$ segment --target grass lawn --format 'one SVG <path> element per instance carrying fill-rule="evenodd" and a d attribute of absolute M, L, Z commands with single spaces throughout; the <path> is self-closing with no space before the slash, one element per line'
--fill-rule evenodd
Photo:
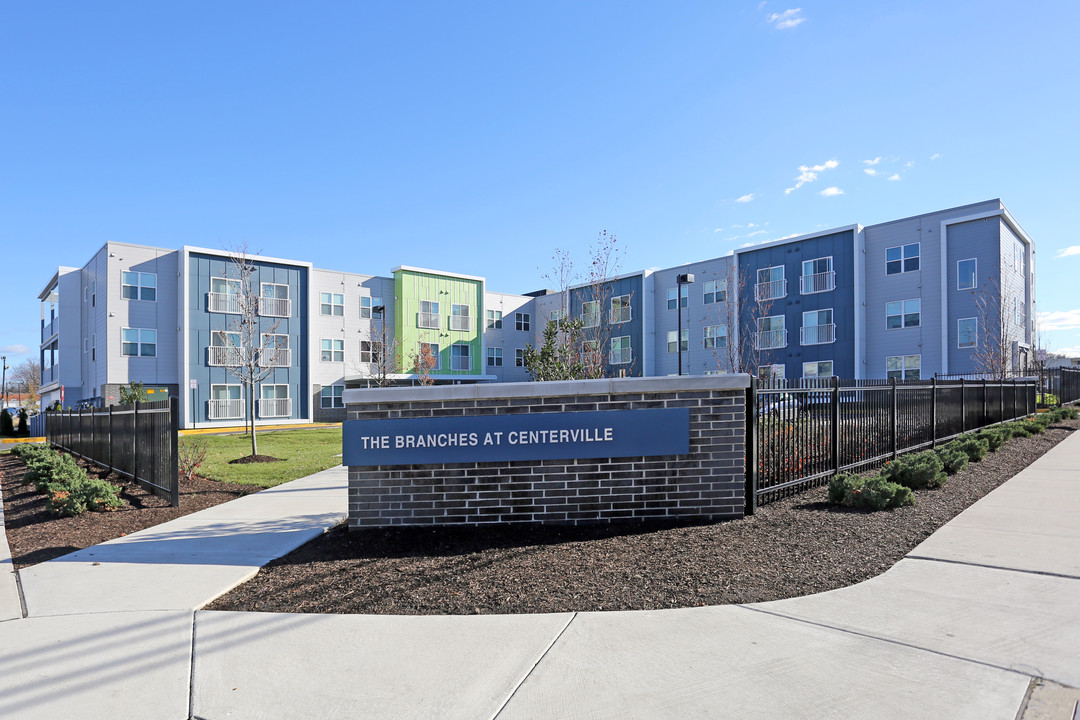
<path fill-rule="evenodd" d="M 197 474 L 214 480 L 270 487 L 341 464 L 342 432 L 340 427 L 257 432 L 258 454 L 279 458 L 281 462 L 229 464 L 230 461 L 251 454 L 251 443 L 249 435 L 219 435 L 185 436 L 180 439 L 189 442 L 199 436 L 206 441 L 207 459 Z"/>

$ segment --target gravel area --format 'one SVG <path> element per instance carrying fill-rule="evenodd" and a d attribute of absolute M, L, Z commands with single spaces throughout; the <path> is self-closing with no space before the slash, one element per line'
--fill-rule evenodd
<path fill-rule="evenodd" d="M 882 573 L 943 524 L 1035 460 L 1080 426 L 1080 419 L 1055 425 L 1042 435 L 1013 440 L 953 477 L 942 489 L 916 491 L 916 506 L 875 513 L 828 506 L 824 487 L 762 506 L 756 515 L 740 520 L 693 526 L 653 525 L 533 528 L 403 529 L 348 531 L 342 526 L 264 567 L 255 578 L 212 603 L 207 609 L 285 612 L 407 614 L 543 613 L 548 612 L 653 609 L 767 601 L 820 592 L 851 585 Z"/>
<path fill-rule="evenodd" d="M 15 568 L 19 569 L 180 517 L 236 498 L 260 489 L 254 486 L 223 483 L 196 477 L 193 481 L 180 480 L 180 507 L 170 507 L 169 502 L 147 492 L 135 483 L 84 464 L 90 474 L 107 479 L 123 488 L 121 496 L 127 503 L 125 507 L 109 512 L 86 512 L 76 517 L 58 517 L 48 512 L 45 496 L 37 493 L 33 487 L 21 483 L 24 467 L 22 461 L 10 455 L 0 456 L 0 489 L 3 495 L 6 534 Z"/>

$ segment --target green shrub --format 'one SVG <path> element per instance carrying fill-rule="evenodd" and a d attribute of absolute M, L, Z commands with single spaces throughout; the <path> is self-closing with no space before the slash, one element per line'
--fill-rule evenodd
<path fill-rule="evenodd" d="M 86 510 L 97 511 L 107 511 L 122 507 L 123 503 L 119 496 L 120 488 L 104 480 L 89 477 L 83 472 L 81 477 L 72 477 L 66 482 L 51 483 L 48 488 L 47 501 L 50 510 L 59 515 L 72 516 L 80 514 Z"/>
<path fill-rule="evenodd" d="M 881 471 L 881 475 L 884 480 L 901 484 L 906 487 L 915 489 L 939 487 L 945 483 L 947 478 L 943 468 L 943 462 L 936 452 L 928 451 L 904 456 L 887 464 Z"/>
<path fill-rule="evenodd" d="M 994 428 L 987 428 L 983 430 L 976 435 L 977 439 L 987 440 L 989 451 L 994 452 L 1006 442 L 1012 434 L 1000 427 Z"/>
<path fill-rule="evenodd" d="M 1032 433 L 1026 429 L 1020 421 L 1015 421 L 1008 424 L 1004 427 L 1008 427 L 1011 433 L 1011 437 L 1016 438 L 1023 438 L 1030 437 Z"/>
<path fill-rule="evenodd" d="M 880 475 L 865 478 L 855 475 L 837 475 L 830 480 L 829 497 L 831 502 L 849 507 L 878 510 L 914 504 L 914 497 L 910 489 L 886 480 Z"/>
<path fill-rule="evenodd" d="M 957 448 L 966 453 L 971 462 L 977 462 L 984 458 L 989 449 L 989 443 L 987 440 L 972 436 L 968 436 L 955 441 Z"/>
<path fill-rule="evenodd" d="M 1073 420 L 1080 416 L 1080 412 L 1078 412 L 1076 408 L 1072 407 L 1062 407 L 1060 409 L 1063 414 L 1063 419 Z"/>
<path fill-rule="evenodd" d="M 968 455 L 953 443 L 942 447 L 937 450 L 938 455 L 942 462 L 944 471 L 949 475 L 953 475 L 962 470 L 968 465 L 969 461 Z"/>
<path fill-rule="evenodd" d="M 1040 434 L 1044 432 L 1046 428 L 1044 424 L 1035 420 L 1028 419 L 1019 421 L 1019 425 L 1030 434 Z"/>

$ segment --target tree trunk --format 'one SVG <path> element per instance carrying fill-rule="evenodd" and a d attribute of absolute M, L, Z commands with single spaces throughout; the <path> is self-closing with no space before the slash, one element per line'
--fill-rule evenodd
<path fill-rule="evenodd" d="M 251 425 L 250 429 L 251 445 L 252 451 L 251 453 L 253 457 L 257 455 L 257 444 L 255 428 L 255 404 L 253 388 L 249 395 L 249 403 L 250 421 Z"/>

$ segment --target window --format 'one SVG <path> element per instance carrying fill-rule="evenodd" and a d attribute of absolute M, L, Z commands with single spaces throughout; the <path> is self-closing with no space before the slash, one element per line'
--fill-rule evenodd
<path fill-rule="evenodd" d="M 425 349 L 434 362 L 428 370 L 437 370 L 441 369 L 441 364 L 440 347 L 438 343 L 431 343 L 421 342 L 419 345 L 419 353 L 417 360 L 424 356 L 423 355 Z"/>
<path fill-rule="evenodd" d="M 360 314 L 361 318 L 382 318 L 384 313 L 384 307 L 382 298 L 378 297 L 360 297 Z"/>
<path fill-rule="evenodd" d="M 727 284 L 726 279 L 706 281 L 703 284 L 704 291 L 703 300 L 704 304 L 709 304 L 721 302 L 726 300 Z"/>
<path fill-rule="evenodd" d="M 1019 241 L 1014 242 L 1013 265 L 1014 269 L 1019 270 L 1023 270 L 1025 252 L 1023 244 Z"/>
<path fill-rule="evenodd" d="M 894 356 L 886 358 L 886 375 L 888 379 L 905 380 L 920 380 L 921 355 L 907 355 L 905 356 Z"/>
<path fill-rule="evenodd" d="M 1024 314 L 1023 305 L 1019 298 L 1014 298 L 1014 315 L 1016 324 L 1018 328 L 1024 328 Z"/>
<path fill-rule="evenodd" d="M 829 257 L 812 259 L 803 262 L 801 279 L 800 294 L 810 294 L 835 290 L 835 274 L 833 270 L 833 257 Z"/>
<path fill-rule="evenodd" d="M 266 333 L 261 336 L 262 348 L 260 359 L 260 367 L 287 367 L 291 365 L 291 352 L 289 346 L 289 336 L 285 334 L 272 334 Z"/>
<path fill-rule="evenodd" d="M 132 357 L 156 357 L 156 341 L 157 333 L 156 329 L 122 328 L 122 355 Z"/>
<path fill-rule="evenodd" d="M 630 336 L 620 336 L 611 339 L 610 351 L 610 364 L 629 364 L 632 360 L 632 353 L 631 340 Z"/>
<path fill-rule="evenodd" d="M 90 301 L 91 307 L 96 307 L 96 281 L 91 281 L 90 288 Z"/>
<path fill-rule="evenodd" d="M 911 299 L 909 300 L 886 302 L 887 329 L 894 329 L 916 327 L 920 326 L 920 315 L 921 299 Z"/>
<path fill-rule="evenodd" d="M 978 327 L 978 321 L 976 317 L 958 319 L 958 348 L 972 348 L 977 347 Z"/>
<path fill-rule="evenodd" d="M 584 327 L 598 327 L 600 320 L 600 306 L 598 301 L 586 301 L 582 303 L 582 312 L 581 319 Z"/>
<path fill-rule="evenodd" d="M 244 417 L 244 404 L 241 385 L 237 384 L 213 384 L 211 390 L 208 411 L 210 420 L 221 419 L 236 419 Z"/>
<path fill-rule="evenodd" d="M 321 339 L 321 361 L 326 362 L 344 362 L 344 339 Z"/>
<path fill-rule="evenodd" d="M 524 367 L 524 349 L 519 348 L 515 350 L 515 367 Z"/>
<path fill-rule="evenodd" d="M 703 344 L 706 349 L 715 349 L 727 347 L 727 327 L 724 325 L 713 325 L 703 327 Z"/>
<path fill-rule="evenodd" d="M 122 295 L 123 299 L 152 301 L 156 301 L 156 274 L 130 271 L 123 271 L 122 276 Z"/>
<path fill-rule="evenodd" d="M 515 326 L 517 331 L 530 331 L 530 314 L 526 313 L 515 313 Z"/>
<path fill-rule="evenodd" d="M 343 397 L 344 385 L 333 385 L 322 387 L 320 391 L 320 407 L 325 409 L 344 408 Z"/>
<path fill-rule="evenodd" d="M 289 386 L 285 384 L 262 384 L 260 388 L 259 417 L 287 417 L 291 415 L 291 404 L 289 396 Z"/>
<path fill-rule="evenodd" d="M 977 260 L 974 258 L 959 261 L 957 264 L 957 289 L 962 290 L 973 289 L 977 287 Z"/>
<path fill-rule="evenodd" d="M 240 301 L 241 285 L 238 280 L 216 277 L 211 277 L 211 288 L 208 298 L 209 311 L 213 312 L 234 313 L 240 313 Z"/>
<path fill-rule="evenodd" d="M 214 347 L 229 347 L 238 348 L 240 345 L 240 333 L 229 331 L 213 331 L 211 334 L 211 345 Z"/>
<path fill-rule="evenodd" d="M 439 303 L 435 301 L 419 301 L 419 311 L 417 319 L 417 325 L 419 328 L 440 329 L 439 316 L 440 312 Z"/>
<path fill-rule="evenodd" d="M 498 347 L 489 347 L 487 350 L 487 365 L 490 367 L 501 367 L 503 363 L 503 349 Z"/>
<path fill-rule="evenodd" d="M 679 293 L 678 306 L 685 309 L 688 305 L 689 285 L 683 284 L 675 288 L 669 288 L 667 291 L 667 309 L 670 310 L 676 309 L 676 294 Z"/>
<path fill-rule="evenodd" d="M 471 328 L 470 315 L 470 309 L 468 305 L 458 304 L 452 304 L 451 309 L 450 326 L 450 330 L 463 331 L 469 331 Z"/>
<path fill-rule="evenodd" d="M 379 363 L 382 353 L 382 343 L 377 341 L 362 341 L 360 343 L 360 362 L 365 363 Z"/>
<path fill-rule="evenodd" d="M 550 317 L 550 321 L 558 323 L 567 318 L 567 311 L 563 309 L 557 309 L 552 311 Z"/>
<path fill-rule="evenodd" d="M 320 314 L 330 316 L 343 316 L 344 312 L 344 299 L 343 294 L 328 293 L 324 292 L 320 294 Z"/>
<path fill-rule="evenodd" d="M 240 346 L 240 333 L 229 331 L 211 331 L 211 343 L 208 349 L 208 365 L 213 366 L 239 366 L 242 356 L 242 350 Z"/>
<path fill-rule="evenodd" d="M 830 377 L 834 374 L 833 369 L 833 361 L 818 361 L 814 362 L 807 362 L 803 363 L 803 378 L 819 378 Z"/>
<path fill-rule="evenodd" d="M 758 318 L 757 323 L 758 330 L 757 337 L 757 349 L 779 349 L 787 346 L 787 333 L 785 325 L 785 316 L 780 315 Z"/>
<path fill-rule="evenodd" d="M 487 329 L 502 329 L 503 325 L 502 318 L 502 311 L 490 310 L 486 310 Z"/>
<path fill-rule="evenodd" d="M 831 343 L 835 341 L 835 325 L 833 321 L 833 308 L 803 312 L 803 326 L 801 330 L 801 345 L 809 345 Z"/>
<path fill-rule="evenodd" d="M 886 248 L 886 274 L 890 275 L 918 271 L 920 266 L 919 260 L 920 248 L 919 242 L 905 245 Z"/>
<path fill-rule="evenodd" d="M 783 298 L 787 295 L 785 272 L 783 265 L 764 268 L 758 268 L 757 273 L 757 282 L 755 286 L 755 301 L 761 301 Z"/>
<path fill-rule="evenodd" d="M 451 347 L 451 370 L 458 371 L 467 371 L 471 369 L 470 346 L 465 343 L 454 343 Z"/>
<path fill-rule="evenodd" d="M 632 312 L 630 302 L 631 296 L 628 294 L 615 297 L 611 299 L 611 323 L 623 323 L 632 320 Z"/>
<path fill-rule="evenodd" d="M 772 380 L 781 380 L 785 378 L 785 366 L 782 364 L 759 365 L 758 372 L 759 379 L 767 381 Z"/>
<path fill-rule="evenodd" d="M 285 284 L 273 283 L 261 283 L 260 287 L 259 310 L 260 315 L 275 317 L 289 317 L 291 313 L 291 303 L 289 297 L 289 286 Z"/>
<path fill-rule="evenodd" d="M 668 353 L 676 353 L 676 338 L 679 331 L 669 331 L 667 334 L 667 349 Z M 679 338 L 679 350 L 684 352 L 688 350 L 688 339 L 689 329 L 683 329 Z"/>
<path fill-rule="evenodd" d="M 96 333 L 91 336 L 90 358 L 91 362 L 96 362 Z"/>

